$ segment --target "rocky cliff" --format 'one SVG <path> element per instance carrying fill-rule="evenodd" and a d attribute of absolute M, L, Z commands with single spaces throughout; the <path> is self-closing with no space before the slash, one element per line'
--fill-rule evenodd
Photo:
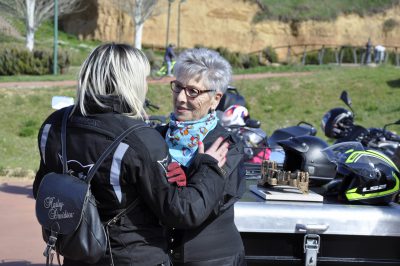
<path fill-rule="evenodd" d="M 259 23 L 252 23 L 252 18 L 258 9 L 257 5 L 241 0 L 188 0 L 180 4 L 179 1 L 174 1 L 171 6 L 169 41 L 178 44 L 178 28 L 180 28 L 179 43 L 180 47 L 192 47 L 196 45 L 203 45 L 209 47 L 227 47 L 230 51 L 253 52 L 258 51 L 270 46 L 277 48 L 290 45 L 300 53 L 304 48 L 302 44 L 315 44 L 317 48 L 322 45 L 331 46 L 347 45 L 364 46 L 370 37 L 373 45 L 381 44 L 392 49 L 400 45 L 400 6 L 394 7 L 386 12 L 367 17 L 361 17 L 357 15 L 343 15 L 331 22 L 322 22 L 310 21 L 299 23 L 285 23 L 277 21 L 267 21 Z M 133 43 L 133 27 L 130 17 L 115 8 L 119 1 L 95 0 L 88 0 L 91 5 L 82 13 L 64 18 L 61 24 L 64 30 L 77 35 L 83 39 L 96 39 L 106 41 L 115 41 Z M 143 44 L 147 46 L 164 47 L 166 43 L 167 17 L 168 1 L 160 1 L 156 15 L 146 21 L 143 34 Z M 275 49 L 281 57 L 287 52 L 287 48 Z M 180 27 L 178 23 L 179 5 L 180 6 Z M 392 27 L 388 26 L 388 21 L 392 21 Z"/>

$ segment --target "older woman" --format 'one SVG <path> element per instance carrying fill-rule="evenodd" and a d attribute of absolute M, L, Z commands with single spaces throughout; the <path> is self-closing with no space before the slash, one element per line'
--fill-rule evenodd
<path fill-rule="evenodd" d="M 179 188 L 168 183 L 167 178 L 172 173 L 179 172 L 179 167 L 167 173 L 171 159 L 164 140 L 157 131 L 145 125 L 142 119 L 143 105 L 147 90 L 146 78 L 151 70 L 146 57 L 141 51 L 125 44 L 104 44 L 96 48 L 83 63 L 79 76 L 79 82 L 77 90 L 77 102 L 68 121 L 66 138 L 68 159 L 68 168 L 79 178 L 85 177 L 93 164 L 116 137 L 132 125 L 140 125 L 140 129 L 134 131 L 124 139 L 113 153 L 106 158 L 90 183 L 95 197 L 101 220 L 105 222 L 136 200 L 140 199 L 135 208 L 125 215 L 114 225 L 110 227 L 109 236 L 112 251 L 105 254 L 95 265 L 110 265 L 112 257 L 115 265 L 131 265 L 144 266 L 169 265 L 169 257 L 167 251 L 167 241 L 164 224 L 169 226 L 196 227 L 203 223 L 214 209 L 225 186 L 224 178 L 218 175 L 223 164 L 228 145 L 223 144 L 218 148 L 222 140 L 217 141 L 205 154 L 201 154 L 194 159 L 200 167 L 193 172 L 187 187 Z M 43 177 L 50 172 L 62 172 L 60 133 L 61 122 L 65 109 L 57 110 L 47 118 L 40 129 L 38 140 L 41 159 L 40 166 L 33 184 L 33 191 L 36 198 L 39 185 Z M 78 261 L 71 257 L 64 259 L 64 265 L 89 265 L 83 261 Z M 203 173 L 210 173 L 209 177 Z"/>
<path fill-rule="evenodd" d="M 221 136 L 230 143 L 230 148 L 226 157 L 227 161 L 221 173 L 206 173 L 207 177 L 218 178 L 219 174 L 226 178 L 225 190 L 220 196 L 220 203 L 209 216 L 206 221 L 198 227 L 190 229 L 181 229 L 177 227 L 170 229 L 173 265 L 208 266 L 216 265 L 220 266 L 245 265 L 243 244 L 239 233 L 234 223 L 234 203 L 240 198 L 244 191 L 245 181 L 243 177 L 241 164 L 243 156 L 243 148 L 218 122 L 215 110 L 231 79 L 231 65 L 216 52 L 205 48 L 187 50 L 180 54 L 175 65 L 175 72 L 176 80 L 171 81 L 171 88 L 173 95 L 173 104 L 174 110 L 170 117 L 170 124 L 160 130 L 168 145 L 172 160 L 180 164 L 188 174 L 200 166 L 194 159 L 197 152 L 199 143 L 204 143 L 204 147 L 209 147 L 211 143 Z"/>

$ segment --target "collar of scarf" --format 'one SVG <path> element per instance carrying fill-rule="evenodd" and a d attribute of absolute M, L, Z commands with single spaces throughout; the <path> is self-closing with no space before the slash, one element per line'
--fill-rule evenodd
<path fill-rule="evenodd" d="M 203 140 L 209 132 L 215 128 L 217 124 L 218 120 L 217 116 L 215 111 L 210 113 L 202 119 L 194 121 L 177 121 L 173 113 L 170 116 L 169 128 L 168 129 L 165 137 L 167 145 L 169 146 L 169 151 L 172 157 L 172 160 L 177 162 L 186 167 L 188 167 L 198 148 L 198 142 Z"/>

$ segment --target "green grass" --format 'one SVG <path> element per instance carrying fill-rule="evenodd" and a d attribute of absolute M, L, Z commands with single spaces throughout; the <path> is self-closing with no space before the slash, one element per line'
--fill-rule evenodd
<path fill-rule="evenodd" d="M 252 118 L 262 121 L 262 127 L 269 135 L 277 128 L 294 125 L 301 121 L 311 122 L 319 130 L 317 135 L 325 139 L 319 127 L 320 121 L 325 112 L 332 108 L 345 105 L 338 98 L 343 89 L 348 90 L 356 115 L 356 122 L 367 127 L 381 127 L 385 124 L 400 119 L 400 73 L 398 68 L 388 66 L 375 68 L 365 67 L 346 68 L 342 67 L 332 67 L 325 71 L 310 71 L 311 75 L 286 78 L 280 77 L 256 80 L 240 80 L 233 83 L 245 97 Z M 71 88 L 53 88 L 49 89 L 0 89 L 0 171 L 8 168 L 37 171 L 39 160 L 36 135 L 40 126 L 44 119 L 53 111 L 50 106 L 52 96 L 56 95 L 75 96 L 75 90 Z M 171 97 L 169 86 L 165 85 L 150 85 L 148 97 L 153 103 L 160 106 L 160 110 L 151 114 L 168 114 L 172 107 Z M 389 128 L 400 132 L 400 126 L 394 126 Z"/>
<path fill-rule="evenodd" d="M 330 70 L 336 66 L 330 65 L 308 65 L 292 64 L 291 65 L 287 65 L 265 66 L 261 66 L 245 69 L 241 68 L 237 68 L 233 69 L 233 73 L 236 74 L 242 74 L 263 73 L 272 73 L 293 72 L 306 72 L 315 71 Z"/>
<path fill-rule="evenodd" d="M 36 81 L 53 81 L 72 80 L 76 80 L 79 70 L 80 67 L 76 66 L 70 66 L 67 73 L 66 74 L 58 75 L 24 75 L 4 76 L 0 76 L 0 82 L 17 82 Z"/>
<path fill-rule="evenodd" d="M 329 21 L 337 18 L 341 14 L 354 13 L 363 16 L 383 12 L 394 5 L 399 4 L 400 0 L 318 0 L 261 0 L 264 9 L 259 11 L 254 18 L 255 22 L 266 20 L 279 20 L 287 22 L 290 21 L 304 21 L 310 19 L 324 21 Z"/>
<path fill-rule="evenodd" d="M 75 93 L 73 89 L 63 89 L 54 88 L 50 89 L 16 89 L 8 90 L 0 89 L 0 100 L 1 104 L 0 111 L 0 123 L 1 127 L 0 134 L 0 169 L 10 168 L 14 169 L 17 168 L 37 170 L 38 166 L 38 159 L 37 142 L 36 137 L 40 126 L 44 119 L 52 112 L 51 108 L 51 97 L 54 95 L 65 95 L 74 96 Z"/>

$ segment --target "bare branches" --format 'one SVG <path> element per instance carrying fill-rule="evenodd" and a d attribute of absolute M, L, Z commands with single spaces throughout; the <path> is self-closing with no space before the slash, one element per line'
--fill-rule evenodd
<path fill-rule="evenodd" d="M 36 0 L 35 13 L 35 20 L 36 18 L 35 26 L 36 28 L 44 21 L 50 18 L 54 15 L 54 0 Z M 58 3 L 58 13 L 60 16 L 76 12 L 82 10 L 82 1 L 78 0 L 59 0 Z"/>
<path fill-rule="evenodd" d="M 117 8 L 123 12 L 129 15 L 134 21 L 136 23 L 142 24 L 146 20 L 153 15 L 153 13 L 158 2 L 158 0 L 113 0 L 114 3 Z"/>
<path fill-rule="evenodd" d="M 28 14 L 34 10 L 34 26 L 36 30 L 40 26 L 42 22 L 50 18 L 54 15 L 54 0 L 0 0 L 0 8 L 5 11 L 16 16 L 21 19 L 27 19 Z M 83 10 L 84 8 L 81 0 L 59 0 L 58 4 L 59 14 L 60 16 Z"/>
<path fill-rule="evenodd" d="M 15 15 L 17 17 L 21 19 L 25 19 L 26 11 L 26 7 L 25 0 L 0 0 L 0 9 L 9 14 Z"/>
<path fill-rule="evenodd" d="M 136 9 L 139 10 L 140 8 L 141 12 L 139 13 L 140 12 L 135 12 L 135 20 L 137 19 L 138 24 L 139 23 L 143 23 L 152 15 L 158 1 L 159 0 L 136 0 Z"/>
<path fill-rule="evenodd" d="M 41 24 L 44 21 L 54 16 L 54 0 L 0 0 L 0 8 L 8 13 L 17 17 L 25 20 L 26 28 L 27 32 L 26 34 L 27 44 L 27 48 L 31 51 L 33 50 L 34 42 L 34 35 L 37 29 Z M 60 16 L 71 13 L 83 10 L 83 5 L 81 4 L 85 2 L 81 0 L 58 0 L 58 12 Z"/>
<path fill-rule="evenodd" d="M 135 47 L 141 49 L 141 41 L 142 35 L 143 25 L 147 19 L 153 15 L 157 4 L 159 0 L 112 0 L 117 8 L 131 17 L 134 24 L 135 30 Z"/>

